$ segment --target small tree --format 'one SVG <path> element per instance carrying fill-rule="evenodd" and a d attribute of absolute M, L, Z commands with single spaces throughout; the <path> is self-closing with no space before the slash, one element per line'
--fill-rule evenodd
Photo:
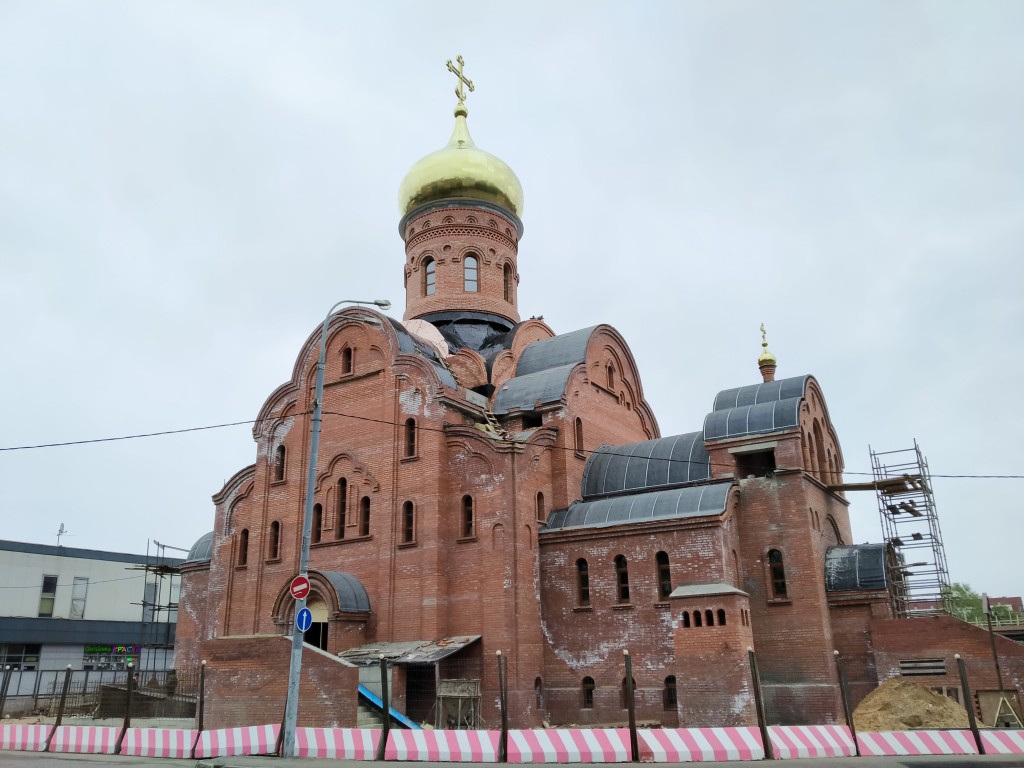
<path fill-rule="evenodd" d="M 953 583 L 949 589 L 950 602 L 953 615 L 967 622 L 980 623 L 985 621 L 981 596 L 967 584 L 961 583 Z"/>

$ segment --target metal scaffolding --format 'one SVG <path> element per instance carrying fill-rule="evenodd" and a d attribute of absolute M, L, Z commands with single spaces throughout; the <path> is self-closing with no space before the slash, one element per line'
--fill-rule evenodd
<path fill-rule="evenodd" d="M 137 663 L 137 668 L 141 671 L 152 673 L 170 668 L 173 664 L 173 648 L 174 626 L 177 620 L 178 600 L 180 588 L 180 561 L 167 555 L 167 549 L 188 552 L 183 548 L 163 544 L 153 539 L 147 542 L 146 565 L 134 566 L 133 570 L 144 570 L 144 592 L 141 604 L 142 610 L 139 643 L 142 658 Z"/>
<path fill-rule="evenodd" d="M 950 613 L 951 597 L 949 576 L 928 466 L 915 438 L 913 449 L 877 452 L 869 448 L 883 534 L 889 553 L 891 580 L 890 593 L 894 614 L 899 617 L 912 617 Z"/>

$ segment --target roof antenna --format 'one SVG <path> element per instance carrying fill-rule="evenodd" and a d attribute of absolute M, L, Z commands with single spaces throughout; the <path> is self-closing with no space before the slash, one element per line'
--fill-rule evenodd
<path fill-rule="evenodd" d="M 61 523 L 59 529 L 57 533 L 57 545 L 60 546 L 60 538 L 64 535 L 68 533 L 68 532 L 63 523 Z"/>

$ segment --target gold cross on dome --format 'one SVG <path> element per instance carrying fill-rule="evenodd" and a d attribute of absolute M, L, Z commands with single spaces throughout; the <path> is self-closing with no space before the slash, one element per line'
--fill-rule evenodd
<path fill-rule="evenodd" d="M 457 69 L 450 59 L 446 63 L 447 69 L 458 78 L 458 83 L 455 90 L 459 103 L 463 103 L 466 96 L 464 86 L 468 87 L 470 93 L 475 90 L 474 83 L 463 75 L 464 60 L 460 54 L 456 59 L 458 65 Z"/>

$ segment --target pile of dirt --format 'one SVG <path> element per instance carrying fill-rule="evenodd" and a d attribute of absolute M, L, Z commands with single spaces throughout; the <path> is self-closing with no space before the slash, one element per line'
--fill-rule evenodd
<path fill-rule="evenodd" d="M 919 728 L 969 728 L 968 714 L 963 706 L 948 697 L 924 687 L 900 678 L 890 678 L 884 682 L 861 702 L 853 714 L 855 728 L 859 731 L 870 732 L 904 730 Z"/>

